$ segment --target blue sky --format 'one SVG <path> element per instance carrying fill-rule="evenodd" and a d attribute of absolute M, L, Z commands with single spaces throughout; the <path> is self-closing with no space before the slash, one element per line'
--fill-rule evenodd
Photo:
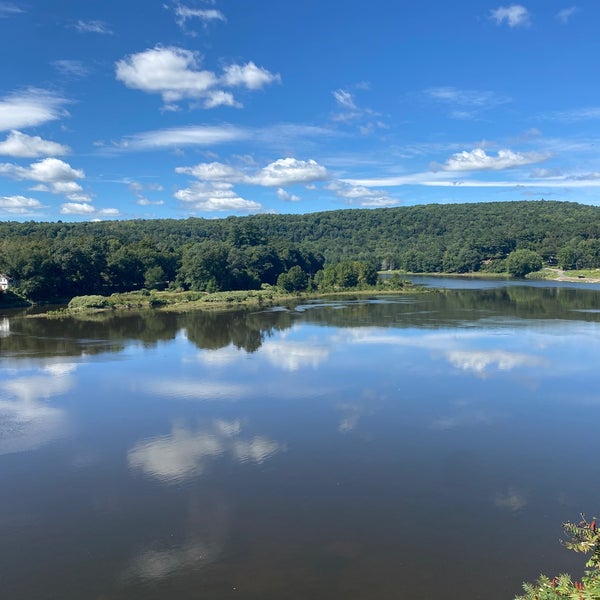
<path fill-rule="evenodd" d="M 551 199 L 597 204 L 600 190 L 600 35 L 600 3 L 594 0 L 577 1 L 534 0 L 520 4 L 478 0 L 447 1 L 331 0 L 159 0 L 0 0 L 0 220 L 67 221 L 104 219 L 214 217 L 260 213 L 298 213 L 347 208 L 401 206 L 430 203 Z"/>

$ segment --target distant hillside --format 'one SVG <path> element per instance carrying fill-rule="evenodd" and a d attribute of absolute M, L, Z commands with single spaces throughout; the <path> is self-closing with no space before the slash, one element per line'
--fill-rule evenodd
<path fill-rule="evenodd" d="M 258 215 L 211 220 L 204 219 L 111 221 L 90 223 L 0 222 L 0 272 L 6 272 L 39 295 L 87 293 L 91 290 L 119 291 L 179 280 L 182 285 L 181 269 L 194 246 L 218 248 L 225 268 L 247 269 L 251 285 L 273 281 L 278 273 L 298 264 L 310 275 L 325 262 L 330 264 L 349 259 L 367 261 L 380 268 L 398 268 L 415 272 L 434 272 L 503 271 L 505 258 L 515 249 L 529 249 L 538 253 L 546 264 L 557 264 L 566 268 L 600 267 L 600 207 L 553 201 L 428 205 L 380 209 L 354 209 L 296 215 Z"/>

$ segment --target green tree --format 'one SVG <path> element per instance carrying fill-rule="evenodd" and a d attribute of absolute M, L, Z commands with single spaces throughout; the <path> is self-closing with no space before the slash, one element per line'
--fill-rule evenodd
<path fill-rule="evenodd" d="M 299 265 L 294 266 L 286 272 L 280 274 L 277 280 L 277 286 L 288 292 L 305 291 L 308 286 L 308 278 L 306 274 Z"/>
<path fill-rule="evenodd" d="M 516 277 L 523 277 L 529 273 L 540 270 L 542 267 L 542 258 L 537 252 L 527 249 L 518 249 L 509 254 L 506 260 L 506 266 L 508 273 Z"/>

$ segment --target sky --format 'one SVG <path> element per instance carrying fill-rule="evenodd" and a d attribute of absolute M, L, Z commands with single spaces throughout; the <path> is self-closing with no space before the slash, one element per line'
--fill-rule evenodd
<path fill-rule="evenodd" d="M 0 0 L 0 220 L 73 221 L 146 218 L 210 218 L 263 213 L 302 213 L 351 208 L 377 208 L 420 204 L 544 199 L 600 204 L 600 1 L 534 0 L 518 4 L 481 0 L 396 0 L 179 0 Z"/>

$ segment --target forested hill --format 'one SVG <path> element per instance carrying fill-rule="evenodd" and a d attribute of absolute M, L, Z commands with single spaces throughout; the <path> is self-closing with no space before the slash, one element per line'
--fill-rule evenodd
<path fill-rule="evenodd" d="M 192 259 L 202 253 L 205 262 L 215 260 L 215 269 L 229 269 L 233 274 L 229 285 L 240 288 L 274 282 L 278 274 L 298 265 L 310 277 L 323 265 L 348 260 L 367 261 L 380 269 L 397 268 L 415 272 L 462 272 L 483 270 L 504 270 L 503 260 L 515 249 L 535 250 L 547 264 L 558 264 L 567 268 L 600 266 L 600 207 L 553 201 L 524 201 L 468 204 L 428 205 L 380 209 L 355 209 L 297 215 L 269 214 L 211 220 L 192 218 L 181 220 L 144 220 L 74 223 L 0 222 L 0 271 L 29 284 L 29 296 L 49 296 L 47 280 L 53 277 L 53 294 L 68 295 L 149 287 L 159 287 L 169 282 L 186 287 L 186 275 L 199 264 Z"/>

